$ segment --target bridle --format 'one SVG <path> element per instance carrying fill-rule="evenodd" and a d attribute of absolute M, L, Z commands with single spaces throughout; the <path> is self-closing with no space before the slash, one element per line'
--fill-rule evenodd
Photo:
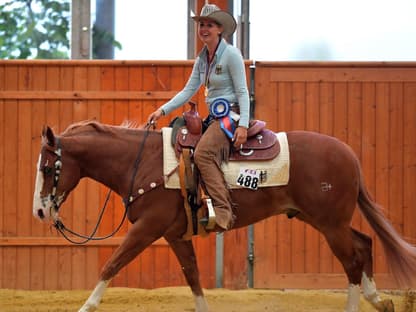
<path fill-rule="evenodd" d="M 50 201 L 53 203 L 53 207 L 50 209 L 54 208 L 58 212 L 59 208 L 58 198 L 56 194 L 57 192 L 57 188 L 61 172 L 62 164 L 62 150 L 60 141 L 57 137 L 56 139 L 56 143 L 57 147 L 55 151 L 52 152 L 57 156 L 57 158 L 54 163 L 54 167 L 55 171 L 54 170 L 53 184 L 52 191 L 49 197 L 50 197 Z"/>
<path fill-rule="evenodd" d="M 154 124 L 147 124 L 145 127 L 146 131 L 143 139 L 140 145 L 137 156 L 135 161 L 129 190 L 129 194 L 126 199 L 123 199 L 125 209 L 123 216 L 119 224 L 114 231 L 107 235 L 100 237 L 95 236 L 100 225 L 111 194 L 111 188 L 108 192 L 103 206 L 99 215 L 95 226 L 90 235 L 84 235 L 67 228 L 59 218 L 54 221 L 53 225 L 64 238 L 71 243 L 78 245 L 82 245 L 87 243 L 90 241 L 95 241 L 104 240 L 113 236 L 119 231 L 127 216 L 128 209 L 132 202 L 132 195 L 135 178 L 137 174 L 143 150 L 144 150 L 145 142 L 149 134 L 151 125 L 154 129 Z M 57 195 L 57 189 L 60 177 L 62 165 L 62 147 L 59 138 L 56 137 L 56 150 L 53 152 L 57 157 L 54 163 L 55 172 L 54 173 L 52 191 L 50 195 L 50 200 L 53 204 L 52 208 L 58 211 L 60 206 L 59 199 Z M 67 233 L 69 233 L 83 240 L 77 241 L 68 236 Z"/>

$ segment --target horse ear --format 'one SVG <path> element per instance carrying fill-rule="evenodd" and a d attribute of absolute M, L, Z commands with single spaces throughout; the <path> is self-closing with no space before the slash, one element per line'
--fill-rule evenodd
<path fill-rule="evenodd" d="M 55 136 L 51 128 L 50 127 L 45 125 L 43 128 L 42 132 L 42 136 L 46 141 L 49 146 L 53 147 L 55 144 Z"/>

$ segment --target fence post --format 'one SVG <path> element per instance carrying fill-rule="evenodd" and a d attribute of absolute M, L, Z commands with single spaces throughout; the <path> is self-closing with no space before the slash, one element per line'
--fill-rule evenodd
<path fill-rule="evenodd" d="M 71 27 L 71 59 L 91 59 L 91 33 L 92 35 L 91 26 L 91 5 L 90 0 L 72 0 L 71 11 L 72 24 Z"/>

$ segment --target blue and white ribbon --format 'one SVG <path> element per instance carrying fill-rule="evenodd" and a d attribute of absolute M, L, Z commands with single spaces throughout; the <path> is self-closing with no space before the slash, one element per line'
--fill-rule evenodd
<path fill-rule="evenodd" d="M 229 101 L 223 98 L 217 98 L 211 103 L 210 108 L 210 114 L 216 118 L 221 118 L 229 115 L 231 108 Z"/>
<path fill-rule="evenodd" d="M 231 106 L 228 100 L 222 98 L 218 98 L 213 101 L 210 106 L 210 114 L 216 118 L 219 119 L 221 128 L 227 136 L 231 139 L 233 138 L 236 127 L 236 123 L 231 116 Z"/>

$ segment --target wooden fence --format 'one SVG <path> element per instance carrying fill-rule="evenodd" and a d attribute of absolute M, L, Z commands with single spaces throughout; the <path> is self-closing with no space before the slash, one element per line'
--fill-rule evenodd
<path fill-rule="evenodd" d="M 384 206 L 386 214 L 396 229 L 410 241 L 416 244 L 416 229 L 414 225 L 416 218 L 416 76 L 416 63 L 264 63 L 256 63 L 256 115 L 264 119 L 277 131 L 285 131 L 302 129 L 320 132 L 334 136 L 348 143 L 360 158 L 364 172 L 367 185 L 379 203 Z M 332 255 L 323 237 L 310 227 L 296 220 L 290 221 L 280 215 L 255 225 L 255 287 L 266 288 L 294 287 L 299 288 L 321 288 L 344 287 L 348 284 L 339 261 Z M 394 283 L 387 274 L 387 267 L 383 251 L 379 241 L 360 214 L 356 213 L 353 220 L 353 226 L 357 229 L 372 235 L 374 242 L 374 258 L 377 286 L 385 288 L 395 287 Z"/>
<path fill-rule="evenodd" d="M 119 124 L 128 119 L 142 124 L 149 114 L 164 101 L 172 97 L 184 84 L 192 68 L 192 62 L 129 62 L 61 62 L 49 61 L 29 62 L 7 61 L 0 64 L 0 121 L 0 136 L 2 141 L 0 155 L 0 200 L 1 210 L 0 219 L 1 235 L 0 264 L 2 275 L 0 287 L 31 289 L 75 289 L 90 288 L 95 284 L 99 270 L 120 241 L 120 237 L 90 244 L 86 247 L 72 246 L 56 235 L 55 231 L 41 224 L 32 217 L 31 211 L 34 181 L 40 144 L 40 132 L 44 124 L 50 125 L 59 133 L 75 121 L 94 118 L 108 124 Z M 150 288 L 171 285 L 181 285 L 185 283 L 175 257 L 164 240 L 159 240 L 117 276 L 113 285 Z M 83 181 L 61 209 L 63 218 L 69 227 L 84 233 L 90 232 L 96 221 L 98 212 L 102 206 L 106 191 L 92 181 Z M 215 238 L 211 237 L 206 240 L 195 239 L 201 266 L 201 273 L 204 284 L 213 287 L 215 280 Z M 109 233 L 122 216 L 124 210 L 119 197 L 112 199 L 101 229 L 101 234 Z M 119 235 L 126 231 L 126 224 Z M 168 123 L 166 118 L 161 124 Z"/>
<path fill-rule="evenodd" d="M 143 123 L 151 112 L 182 88 L 192 68 L 192 61 L 171 62 L 99 61 L 0 61 L 0 288 L 43 289 L 80 289 L 93 287 L 103 264 L 119 243 L 128 226 L 124 226 L 117 237 L 82 247 L 69 245 L 50 228 L 41 224 L 32 217 L 32 197 L 42 126 L 47 123 L 57 132 L 63 131 L 71 122 L 92 118 L 111 124 L 120 124 L 126 119 Z M 349 143 L 360 157 L 369 188 L 384 207 L 388 216 L 398 230 L 415 243 L 416 231 L 412 223 L 416 216 L 414 188 L 416 184 L 416 63 L 256 63 L 255 84 L 255 117 L 266 120 L 272 129 L 278 131 L 305 129 L 331 134 Z M 282 216 L 255 224 L 254 287 L 286 287 L 314 288 L 345 287 L 346 281 L 340 266 L 319 234 L 309 227 L 295 220 L 290 222 Z M 185 285 L 180 268 L 173 254 L 164 240 L 159 240 L 138 257 L 114 279 L 113 285 L 146 288 Z M 80 184 L 61 209 L 66 224 L 79 232 L 91 232 L 107 191 L 93 181 L 85 180 Z M 247 286 L 247 229 L 242 229 L 224 234 L 224 261 L 223 286 L 229 288 L 243 288 Z M 203 287 L 215 287 L 215 235 L 204 239 L 194 238 Z M 123 209 L 120 198 L 113 197 L 99 234 L 108 233 L 121 220 Z M 394 284 L 387 275 L 386 263 L 380 244 L 376 239 L 374 256 L 376 273 L 380 278 L 382 287 L 391 288 Z M 354 218 L 354 226 L 375 236 L 358 213 Z M 207 113 L 204 105 L 199 105 L 201 114 Z M 195 99 L 203 104 L 203 96 L 198 94 Z M 166 125 L 169 120 L 165 117 L 158 126 Z"/>

